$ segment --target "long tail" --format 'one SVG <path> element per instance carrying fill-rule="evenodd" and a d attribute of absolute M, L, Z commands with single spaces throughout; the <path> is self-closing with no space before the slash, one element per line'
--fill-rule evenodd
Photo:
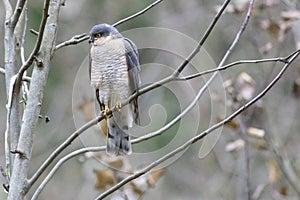
<path fill-rule="evenodd" d="M 116 123 L 114 117 L 113 117 L 109 119 L 108 120 L 108 130 L 107 143 L 107 147 L 106 151 L 108 155 L 112 156 L 116 156 L 121 155 L 121 156 L 131 154 L 132 152 L 131 148 L 130 137 L 128 131 L 128 125 L 123 126 L 122 129 L 118 126 L 121 124 Z"/>

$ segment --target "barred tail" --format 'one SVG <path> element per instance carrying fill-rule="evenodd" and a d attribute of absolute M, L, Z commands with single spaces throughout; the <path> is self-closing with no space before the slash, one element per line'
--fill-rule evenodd
<path fill-rule="evenodd" d="M 123 129 L 125 130 L 120 129 L 118 125 L 114 120 L 113 117 L 109 119 L 108 120 L 108 127 L 109 127 L 107 139 L 107 147 L 106 151 L 108 155 L 112 156 L 116 156 L 121 155 L 121 156 L 131 154 L 131 148 L 130 137 L 128 133 L 128 126 L 124 126 Z"/>

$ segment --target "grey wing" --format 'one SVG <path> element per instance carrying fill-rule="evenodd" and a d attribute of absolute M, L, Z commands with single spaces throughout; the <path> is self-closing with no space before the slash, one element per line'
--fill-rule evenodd
<path fill-rule="evenodd" d="M 89 79 L 91 82 L 91 67 L 92 61 L 91 54 L 91 50 L 90 48 L 89 57 Z"/>
<path fill-rule="evenodd" d="M 130 40 L 126 38 L 124 38 L 124 43 L 126 51 L 126 58 L 128 69 L 128 73 L 130 90 L 131 94 L 132 94 L 138 90 L 140 85 L 140 74 L 139 76 L 140 69 L 139 56 L 137 48 L 135 44 Z M 133 100 L 131 104 L 133 109 L 134 119 L 135 123 L 139 125 L 140 124 L 138 106 L 138 100 L 137 98 Z"/>

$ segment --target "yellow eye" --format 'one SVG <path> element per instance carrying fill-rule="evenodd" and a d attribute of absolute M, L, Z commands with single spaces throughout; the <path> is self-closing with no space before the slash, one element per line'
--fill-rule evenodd
<path fill-rule="evenodd" d="M 101 36 L 101 34 L 99 33 L 95 35 L 96 38 L 100 38 Z"/>

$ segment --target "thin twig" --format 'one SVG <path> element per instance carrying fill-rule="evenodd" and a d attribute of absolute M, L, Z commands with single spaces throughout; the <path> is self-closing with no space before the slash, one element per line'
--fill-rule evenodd
<path fill-rule="evenodd" d="M 4 75 L 5 75 L 6 72 L 4 68 L 0 67 L 0 73 Z"/>
<path fill-rule="evenodd" d="M 41 192 L 50 180 L 54 175 L 59 168 L 67 161 L 72 158 L 78 155 L 88 152 L 96 152 L 107 149 L 105 148 L 107 147 L 102 146 L 104 147 L 93 147 L 85 148 L 74 151 L 71 153 L 67 155 L 60 159 L 47 175 L 39 186 L 34 193 L 31 199 L 32 200 L 36 200 Z"/>
<path fill-rule="evenodd" d="M 27 189 L 30 189 L 31 187 L 45 170 L 60 153 L 67 147 L 82 133 L 89 128 L 95 125 L 99 122 L 104 119 L 104 116 L 97 116 L 96 118 L 90 121 L 81 127 L 77 130 L 67 139 L 58 147 L 56 149 L 54 152 L 52 152 L 35 173 L 29 180 L 28 182 Z"/>
<path fill-rule="evenodd" d="M 117 26 L 125 22 L 130 20 L 143 14 L 147 11 L 150 10 L 150 9 L 158 4 L 164 0 L 158 0 L 156 1 L 142 10 L 132 15 L 117 22 L 113 24 L 113 26 Z"/>
<path fill-rule="evenodd" d="M 87 40 L 90 37 L 85 33 L 81 33 L 83 34 L 76 35 L 71 38 L 71 39 L 66 41 L 59 44 L 55 47 L 55 50 L 57 50 L 65 46 L 72 45 L 74 45 L 82 42 L 83 41 Z"/>
<path fill-rule="evenodd" d="M 199 42 L 197 46 L 191 53 L 183 63 L 178 67 L 174 73 L 173 72 L 174 77 L 178 77 L 179 75 L 184 69 L 187 65 L 195 56 L 200 50 L 202 46 L 205 42 L 208 37 L 214 28 L 219 19 L 223 13 L 227 6 L 230 2 L 232 0 L 225 0 L 223 4 L 211 23 L 203 36 Z"/>
<path fill-rule="evenodd" d="M 70 39 L 57 45 L 55 49 L 56 50 L 57 50 L 63 47 L 71 45 L 75 45 L 84 41 L 88 39 L 89 37 L 90 36 L 86 33 L 81 33 L 83 34 L 76 35 L 74 36 Z M 164 0 L 158 0 L 148 6 L 142 10 L 132 15 L 117 22 L 112 25 L 113 26 L 117 26 L 125 22 L 130 20 L 143 14 L 147 11 L 149 10 Z"/>
<path fill-rule="evenodd" d="M 100 195 L 96 198 L 97 200 L 102 199 L 106 197 L 126 184 L 131 181 L 139 177 L 148 172 L 152 169 L 180 152 L 181 152 L 187 148 L 192 144 L 193 144 L 206 136 L 213 131 L 231 121 L 238 115 L 246 109 L 248 108 L 265 95 L 274 85 L 281 77 L 287 69 L 291 63 L 295 60 L 300 53 L 299 52 L 293 55 L 287 64 L 286 63 L 279 73 L 277 75 L 267 87 L 255 97 L 253 99 L 226 118 L 220 122 L 212 126 L 203 132 L 197 135 L 189 140 L 185 143 L 169 153 L 157 160 L 148 165 L 148 166 L 132 175 L 129 176 L 118 183 Z"/>
<path fill-rule="evenodd" d="M 23 10 L 24 6 L 26 2 L 26 0 L 18 0 L 18 1 L 15 8 L 14 12 L 11 18 L 11 23 L 10 21 L 11 25 L 10 25 L 12 29 L 13 31 L 15 27 L 16 27 L 17 23 L 19 20 L 19 18 Z"/>
<path fill-rule="evenodd" d="M 73 141 L 77 136 L 83 132 L 77 132 L 77 131 L 74 133 L 61 145 L 51 154 L 32 177 L 29 181 L 29 187 L 31 187 L 34 183 L 45 170 L 57 156 L 58 154 L 64 150 L 67 146 L 71 144 L 71 143 L 67 141 Z M 171 81 L 175 78 L 172 74 L 170 76 L 143 88 L 139 90 L 128 98 L 128 99 L 122 102 L 122 106 L 124 106 L 128 104 L 134 99 L 143 94 L 147 92 L 163 85 Z M 184 111 L 178 116 L 161 129 L 157 131 L 152 133 L 154 135 L 158 135 L 162 133 L 165 130 L 172 126 L 182 117 L 192 109 L 197 102 L 195 99 L 185 111 Z M 96 120 L 97 118 L 89 122 L 94 122 L 89 124 L 88 126 L 85 125 L 79 129 L 84 128 L 84 130 L 92 126 L 98 122 L 102 120 L 102 118 L 98 120 Z M 110 110 L 108 114 L 112 113 L 115 110 Z M 213 26 L 211 26 L 207 29 L 211 30 Z M 224 7 L 228 5 L 229 4 L 223 4 Z M 218 11 L 222 12 L 225 8 Z M 202 93 L 200 94 L 201 96 L 205 89 L 204 90 L 200 92 Z M 148 138 L 146 137 L 143 139 L 145 140 Z M 218 12 L 217 16 L 220 15 Z"/>
<path fill-rule="evenodd" d="M 26 61 L 25 54 L 25 50 L 24 45 L 25 47 L 25 41 L 27 29 L 28 19 L 28 14 L 27 9 L 25 6 L 24 16 L 25 20 L 24 18 L 24 24 L 22 36 L 20 49 L 21 61 L 23 65 Z"/>
<path fill-rule="evenodd" d="M 237 181 L 236 182 L 236 199 L 240 199 L 249 200 L 251 199 L 250 180 L 250 164 L 249 147 L 249 143 L 246 133 L 247 135 L 247 128 L 245 123 L 241 116 L 237 116 L 237 123 L 238 121 L 240 131 L 239 134 L 243 141 L 245 142 L 244 147 L 239 153 L 236 161 L 238 177 L 239 177 Z"/>
<path fill-rule="evenodd" d="M 36 36 L 40 35 L 39 34 L 39 32 L 33 29 L 30 29 L 29 31 Z"/>
<path fill-rule="evenodd" d="M 121 187 L 128 182 L 144 174 L 148 171 L 162 162 L 172 157 L 178 153 L 184 150 L 191 144 L 197 141 L 198 140 L 191 139 L 186 143 L 168 154 L 167 154 L 160 159 L 152 163 L 147 167 L 142 170 L 138 173 L 134 174 L 123 180 L 97 197 L 96 199 L 102 199 L 104 198 Z M 236 36 L 231 45 L 225 54 L 218 66 L 218 68 L 222 67 L 231 53 L 233 49 L 236 45 L 240 39 L 242 34 L 244 31 L 249 21 L 252 9 L 254 4 L 254 0 L 251 0 L 247 11 L 246 16 Z M 210 78 L 200 90 L 197 95 L 195 99 L 196 100 L 198 101 L 209 85 L 214 79 L 217 76 L 218 72 L 214 72 L 214 73 Z M 179 73 L 173 75 L 178 76 L 180 72 L 184 69 L 184 64 L 183 67 L 180 66 L 177 71 Z M 181 113 L 183 113 L 193 107 L 192 103 Z"/>
<path fill-rule="evenodd" d="M 218 71 L 222 71 L 227 69 L 231 67 L 243 64 L 253 64 L 269 62 L 281 62 L 286 63 L 286 60 L 291 56 L 299 51 L 299 50 L 296 51 L 286 57 L 276 58 L 271 58 L 255 60 L 242 60 L 234 62 L 231 63 L 223 66 L 219 68 L 211 69 L 201 72 L 187 76 L 183 77 L 179 77 L 175 79 L 177 80 L 183 81 L 192 79 L 208 74 Z"/>
<path fill-rule="evenodd" d="M 50 55 L 48 55 L 51 51 L 53 47 L 53 43 L 56 35 L 57 18 L 59 10 L 59 1 L 51 1 L 51 10 L 50 7 L 50 0 L 45 0 L 43 10 L 43 18 L 41 23 L 39 36 L 34 49 L 31 55 L 17 74 L 18 85 L 14 87 L 17 92 L 19 89 L 23 74 L 32 61 L 32 57 L 36 57 L 41 46 L 43 46 L 41 53 L 44 59 L 45 64 L 43 68 L 34 67 L 33 72 L 33 78 L 31 82 L 30 95 L 29 93 L 28 103 L 24 111 L 22 125 L 19 137 L 17 149 L 12 149 L 16 152 L 20 152 L 22 154 L 16 154 L 10 181 L 10 190 L 8 196 L 8 200 L 19 199 L 23 199 L 27 192 L 26 189 L 29 165 L 32 152 L 33 136 L 34 129 L 36 128 L 38 117 L 41 107 L 41 103 L 49 69 Z M 47 26 L 46 32 L 44 36 L 44 30 Z M 48 15 L 51 16 L 47 21 Z M 47 35 L 52 37 L 44 37 Z"/>
<path fill-rule="evenodd" d="M 274 142 L 271 134 L 266 134 L 264 138 L 266 141 L 280 169 L 287 181 L 289 183 L 296 193 L 299 198 L 300 196 L 300 190 L 298 177 L 291 165 L 291 163 L 290 161 L 285 154 L 286 154 L 282 144 L 280 142 L 277 146 Z"/>
<path fill-rule="evenodd" d="M 27 76 L 24 76 L 22 80 L 25 81 L 30 82 L 31 81 L 31 77 Z M 0 74 L 6 75 L 4 74 L 6 74 L 6 70 L 4 68 L 0 67 Z"/>
<path fill-rule="evenodd" d="M 202 87 L 196 97 L 193 101 L 186 109 L 170 122 L 165 126 L 158 131 L 155 132 L 150 135 L 149 137 L 153 137 L 153 135 L 157 135 L 160 134 L 172 126 L 185 115 L 195 106 L 199 99 L 202 95 L 206 89 L 213 79 L 215 75 L 213 75 L 211 79 Z M 150 87 L 150 88 L 154 89 L 154 88 L 159 86 L 163 83 L 160 82 L 166 82 L 170 81 L 174 79 L 174 78 L 171 74 L 171 76 L 164 79 L 160 81 L 154 85 Z M 230 54 L 231 53 L 227 53 L 221 63 L 219 67 L 222 66 L 226 59 Z M 137 93 L 136 94 L 136 95 L 140 95 L 144 93 L 143 89 L 145 90 L 149 89 L 149 87 L 145 88 L 144 88 Z M 229 48 L 228 52 L 230 52 L 237 42 L 235 39 L 233 45 Z M 243 31 L 245 27 L 245 24 L 243 24 L 240 31 Z M 130 97 L 129 100 L 125 102 L 128 103 L 130 102 Z M 241 33 L 240 35 L 239 33 L 237 37 L 241 38 L 240 37 Z M 147 139 L 147 137 L 145 137 L 142 139 Z M 225 7 L 228 4 L 224 4 Z M 247 13 L 247 15 L 250 15 L 250 13 Z M 252 6 L 248 6 L 251 7 L 252 9 Z M 245 19 L 250 19 L 248 18 L 247 18 Z M 122 105 L 124 105 L 123 102 Z"/>
<path fill-rule="evenodd" d="M 5 170 L 8 177 L 10 177 L 11 173 L 11 166 L 10 147 L 11 141 L 10 132 L 11 122 L 10 122 L 12 106 L 13 102 L 13 89 L 16 82 L 17 75 L 16 77 L 16 75 L 11 78 L 11 79 L 9 87 L 10 89 L 8 95 L 8 101 L 6 107 L 7 111 L 6 122 L 6 129 L 4 134 L 5 138 Z"/>
<path fill-rule="evenodd" d="M 106 146 L 102 146 L 100 147 L 89 147 L 80 149 L 73 152 L 65 156 L 59 160 L 46 177 L 41 184 L 38 189 L 39 194 L 42 190 L 54 175 L 56 172 L 65 162 L 74 157 L 87 152 L 95 152 L 104 151 L 106 148 Z M 159 135 L 163 132 L 165 128 L 164 127 L 156 131 L 132 140 L 131 141 L 132 144 L 136 144 L 144 141 L 150 139 Z M 233 119 L 232 115 L 236 116 L 250 106 L 249 104 L 247 107 L 246 107 L 237 114 L 234 113 L 220 122 L 218 126 L 213 129 L 209 129 L 199 134 L 203 134 L 205 132 L 210 133 L 221 126 L 227 123 Z M 90 127 L 97 123 L 101 118 L 97 117 L 86 124 L 76 131 L 78 135 L 79 134 L 86 130 Z M 70 137 L 72 137 L 74 141 L 74 132 Z M 288 62 L 292 62 L 294 59 L 293 57 L 291 61 Z M 295 53 L 290 54 L 295 56 Z M 298 51 L 297 51 L 299 55 L 300 52 Z"/>
<path fill-rule="evenodd" d="M 23 63 L 18 73 L 19 78 L 18 76 L 19 81 L 21 80 L 24 73 L 32 64 L 35 58 L 36 58 L 41 46 L 45 28 L 48 16 L 49 16 L 48 12 L 50 3 L 50 0 L 46 0 L 45 3 L 43 10 L 43 15 L 39 30 L 39 34 L 34 48 L 32 52 L 29 57 L 24 64 Z"/>
<path fill-rule="evenodd" d="M 6 22 L 4 23 L 8 23 L 8 21 L 13 13 L 13 10 L 10 2 L 8 1 L 10 0 L 3 0 L 3 2 L 5 9 L 5 20 Z"/>
<path fill-rule="evenodd" d="M 25 7 L 24 14 L 24 25 L 21 44 L 20 50 L 21 58 L 22 65 L 25 64 L 26 60 L 25 55 L 25 44 L 27 28 L 28 20 L 28 16 L 27 7 Z M 27 100 L 27 96 L 29 92 L 29 89 L 28 82 L 24 81 L 24 83 L 22 80 L 22 100 L 24 103 L 25 106 Z M 27 75 L 27 71 L 25 71 L 22 77 L 26 77 Z"/>
<path fill-rule="evenodd" d="M 9 191 L 9 180 L 8 176 L 2 166 L 0 164 L 0 170 L 2 177 L 3 175 L 4 180 L 3 187 L 6 193 L 7 192 Z"/>

